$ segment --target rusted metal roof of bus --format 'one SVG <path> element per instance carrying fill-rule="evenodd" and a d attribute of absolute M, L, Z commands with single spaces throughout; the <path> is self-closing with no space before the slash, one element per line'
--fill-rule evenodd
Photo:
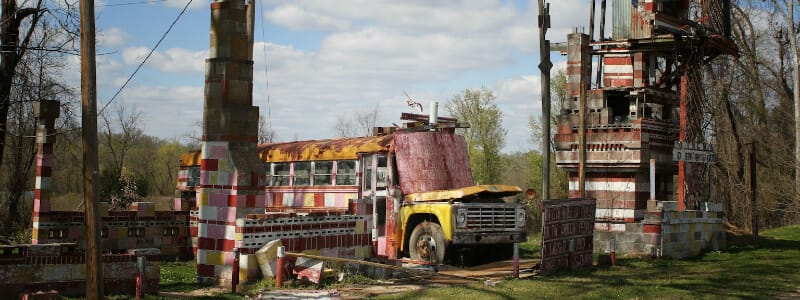
<path fill-rule="evenodd" d="M 393 135 L 385 135 L 383 136 L 377 136 L 335 139 L 318 140 L 265 144 L 259 145 L 259 157 L 262 161 L 271 162 L 303 161 L 316 160 L 327 160 L 358 159 L 357 153 L 365 153 L 386 152 L 390 151 L 393 145 Z"/>
<path fill-rule="evenodd" d="M 193 166 L 200 165 L 201 159 L 201 152 L 200 148 L 195 150 L 191 150 L 183 154 L 182 155 L 180 159 L 180 166 Z"/>

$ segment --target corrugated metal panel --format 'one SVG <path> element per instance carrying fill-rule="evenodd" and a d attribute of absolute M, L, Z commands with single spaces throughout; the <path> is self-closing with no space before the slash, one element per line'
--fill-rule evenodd
<path fill-rule="evenodd" d="M 636 0 L 613 0 L 612 7 L 612 11 L 613 15 L 612 20 L 613 27 L 612 32 L 612 37 L 614 40 L 627 39 L 631 38 L 631 22 L 632 2 L 636 2 Z"/>
<path fill-rule="evenodd" d="M 468 153 L 466 147 L 466 143 L 463 137 L 455 134 L 440 132 L 414 132 L 412 133 L 396 133 L 395 142 L 395 150 L 400 186 L 403 194 L 408 194 L 438 190 L 446 190 L 462 188 L 473 185 Z"/>

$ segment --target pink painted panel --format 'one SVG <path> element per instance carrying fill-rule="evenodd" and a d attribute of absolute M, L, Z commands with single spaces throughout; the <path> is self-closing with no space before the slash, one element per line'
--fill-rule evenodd
<path fill-rule="evenodd" d="M 210 206 L 219 207 L 223 207 L 227 206 L 227 201 L 228 197 L 227 193 L 214 192 L 210 192 L 209 195 L 209 201 L 208 205 Z"/>
<path fill-rule="evenodd" d="M 396 133 L 395 148 L 400 185 L 404 194 L 437 190 L 455 189 L 474 185 L 472 177 L 468 154 L 463 136 L 442 132 L 413 132 L 411 133 Z"/>

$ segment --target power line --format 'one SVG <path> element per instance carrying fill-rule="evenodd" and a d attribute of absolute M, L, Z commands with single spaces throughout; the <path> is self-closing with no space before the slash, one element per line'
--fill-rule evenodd
<path fill-rule="evenodd" d="M 118 90 L 113 96 L 103 107 L 98 113 L 98 115 L 102 114 L 107 107 L 113 102 L 122 91 L 138 72 L 159 46 L 175 25 L 186 11 L 189 6 L 193 0 L 189 0 L 179 14 L 175 19 L 170 25 L 166 31 L 161 37 L 156 44 L 128 78 L 122 86 Z"/>
<path fill-rule="evenodd" d="M 268 64 L 267 55 L 267 43 L 265 37 L 265 29 L 263 13 L 260 14 L 261 18 L 261 26 L 262 32 L 261 32 L 263 44 L 263 49 L 265 65 L 265 74 L 266 82 L 265 86 L 267 95 L 267 110 L 268 114 L 267 123 L 267 127 L 269 131 L 272 131 L 271 122 L 271 108 L 270 103 L 269 80 Z"/>
<path fill-rule="evenodd" d="M 126 6 L 130 5 L 147 4 L 152 4 L 169 1 L 167 0 L 149 0 L 149 1 L 129 2 L 125 3 L 105 4 L 99 5 L 95 5 L 95 7 L 105 7 Z"/>

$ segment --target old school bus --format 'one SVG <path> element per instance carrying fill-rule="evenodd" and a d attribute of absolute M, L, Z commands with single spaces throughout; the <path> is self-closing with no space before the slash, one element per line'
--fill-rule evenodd
<path fill-rule="evenodd" d="M 514 243 L 526 240 L 524 207 L 520 204 L 504 202 L 503 197 L 516 195 L 521 191 L 519 187 L 506 185 L 474 185 L 465 140 L 455 132 L 456 120 L 444 118 L 439 124 L 433 125 L 416 122 L 417 127 L 376 131 L 381 133 L 374 136 L 265 144 L 259 145 L 259 155 L 266 169 L 265 191 L 267 198 L 265 212 L 292 212 L 296 213 L 331 212 L 369 216 L 374 256 L 392 259 L 409 257 L 413 260 L 435 263 L 442 263 L 450 250 L 460 247 L 489 246 L 505 250 L 497 253 L 508 253 Z M 179 183 L 179 189 L 190 199 L 199 177 L 199 150 L 184 154 L 181 160 L 185 183 Z M 404 114 L 404 119 L 420 119 L 419 115 Z"/>

